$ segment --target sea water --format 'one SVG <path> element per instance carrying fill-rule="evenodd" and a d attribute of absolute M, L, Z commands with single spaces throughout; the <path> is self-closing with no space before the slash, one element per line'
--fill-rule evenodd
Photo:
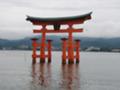
<path fill-rule="evenodd" d="M 52 52 L 52 60 L 51 64 L 46 64 L 48 63 L 43 64 L 39 64 L 39 59 L 37 59 L 37 63 L 33 65 L 32 64 L 32 60 L 31 56 L 32 52 L 30 51 L 0 51 L 0 90 L 120 90 L 120 53 L 115 53 L 95 52 L 81 52 L 80 57 L 80 62 L 79 64 L 75 64 L 69 65 L 68 64 L 64 65 L 61 64 L 61 52 L 56 52 L 58 51 Z"/>

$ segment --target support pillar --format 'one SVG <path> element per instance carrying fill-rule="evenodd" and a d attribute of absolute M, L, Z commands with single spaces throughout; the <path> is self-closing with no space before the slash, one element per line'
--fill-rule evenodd
<path fill-rule="evenodd" d="M 37 45 L 37 40 L 39 39 L 33 38 L 31 39 L 32 41 L 33 52 L 32 57 L 32 63 L 35 64 L 36 62 L 36 57 L 37 57 L 36 53 Z"/>
<path fill-rule="evenodd" d="M 80 40 L 78 39 L 75 40 L 76 52 L 76 63 L 79 63 L 80 59 L 80 50 L 79 52 L 80 48 Z"/>
<path fill-rule="evenodd" d="M 40 63 L 45 63 L 45 43 L 46 35 L 44 31 L 42 34 L 42 39 L 41 40 L 42 44 L 41 42 L 40 53 Z"/>
<path fill-rule="evenodd" d="M 49 39 L 48 41 L 47 39 L 48 45 L 48 63 L 51 63 L 51 58 L 52 52 L 51 54 L 52 47 L 51 42 L 53 41 Z"/>
<path fill-rule="evenodd" d="M 66 46 L 67 42 L 66 44 L 67 39 L 65 38 L 60 39 L 62 40 L 62 64 L 66 64 L 66 50 L 67 44 Z"/>
<path fill-rule="evenodd" d="M 73 42 L 72 32 L 69 32 L 68 43 L 68 62 L 69 64 L 73 64 L 74 62 L 74 55 Z"/>

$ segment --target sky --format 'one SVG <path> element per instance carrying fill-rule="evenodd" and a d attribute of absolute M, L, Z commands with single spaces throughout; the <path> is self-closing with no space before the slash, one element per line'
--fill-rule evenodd
<path fill-rule="evenodd" d="M 104 37 L 109 38 L 116 37 L 120 37 L 120 0 L 0 0 L 0 38 L 9 39 L 20 39 L 25 37 L 29 37 L 33 35 L 37 35 L 38 34 L 33 34 L 32 29 L 35 28 L 31 23 L 25 20 L 26 19 L 26 15 L 41 17 L 56 17 L 73 16 L 78 15 L 85 14 L 92 11 L 92 19 L 88 21 L 85 22 L 83 26 L 84 30 L 84 32 L 79 34 L 75 34 L 73 35 L 77 35 L 89 37 Z"/>

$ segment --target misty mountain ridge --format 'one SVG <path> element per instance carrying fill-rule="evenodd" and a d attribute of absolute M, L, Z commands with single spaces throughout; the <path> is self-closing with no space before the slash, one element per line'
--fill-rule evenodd
<path fill-rule="evenodd" d="M 74 39 L 80 39 L 81 41 L 81 48 L 95 47 L 104 48 L 110 48 L 108 49 L 116 48 L 120 48 L 120 37 L 116 38 L 105 38 L 101 37 L 103 38 L 95 37 L 86 37 L 74 36 Z M 4 48 L 2 47 L 8 48 L 12 48 L 12 49 L 16 48 L 16 49 L 22 46 L 27 47 L 30 49 L 32 48 L 31 44 L 32 46 L 31 38 L 34 38 L 34 36 L 31 37 L 27 37 L 22 39 L 16 40 L 10 40 L 4 39 L 0 39 L 0 48 Z M 53 40 L 52 45 L 54 48 L 60 48 L 61 46 L 61 38 L 66 37 L 68 36 L 61 36 L 49 35 L 45 38 Z M 36 38 L 40 38 L 42 37 L 38 35 L 37 37 L 36 35 Z M 40 42 L 39 40 L 38 42 Z"/>

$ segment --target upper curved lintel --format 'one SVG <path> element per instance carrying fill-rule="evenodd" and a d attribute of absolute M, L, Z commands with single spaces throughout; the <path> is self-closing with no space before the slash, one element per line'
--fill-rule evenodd
<path fill-rule="evenodd" d="M 76 21 L 77 19 L 77 21 L 81 20 L 85 20 L 83 21 L 91 19 L 91 16 L 92 12 L 89 12 L 89 13 L 81 15 L 74 16 L 64 17 L 59 17 L 51 18 L 49 17 L 45 18 L 39 17 L 27 16 L 26 20 L 31 22 L 34 23 L 32 22 L 46 23 L 59 23 L 57 22 L 61 23 L 63 22 L 66 23 L 72 21 Z"/>

